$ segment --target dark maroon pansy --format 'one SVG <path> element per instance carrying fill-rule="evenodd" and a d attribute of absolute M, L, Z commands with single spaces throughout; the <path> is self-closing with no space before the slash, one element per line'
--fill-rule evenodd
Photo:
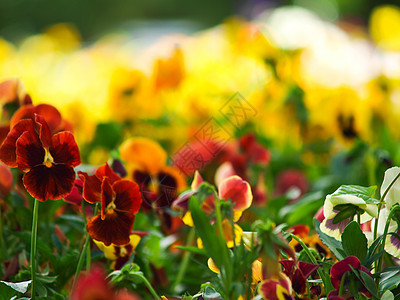
<path fill-rule="evenodd" d="M 348 272 L 349 274 L 353 273 L 353 269 L 361 271 L 366 273 L 370 276 L 373 277 L 370 271 L 364 266 L 362 266 L 360 261 L 357 257 L 353 256 L 349 256 L 338 262 L 332 266 L 330 272 L 332 285 L 333 285 L 335 289 L 339 289 L 344 274 Z M 354 275 L 354 278 L 346 279 L 345 284 L 349 282 L 350 280 L 354 280 L 358 282 L 359 288 L 359 292 L 371 298 L 371 295 L 364 286 Z"/>
<path fill-rule="evenodd" d="M 96 240 L 103 242 L 107 247 L 111 244 L 120 245 L 124 245 L 129 243 L 129 237 L 134 223 L 135 215 L 139 210 L 142 202 L 141 194 L 139 190 L 139 186 L 133 181 L 122 179 L 106 164 L 97 169 L 94 175 L 89 176 L 87 173 L 81 172 L 78 173 L 83 182 L 83 198 L 90 203 L 101 203 L 101 213 L 88 220 L 87 229 L 91 237 Z"/>
<path fill-rule="evenodd" d="M 307 287 L 306 281 L 308 277 L 318 269 L 319 265 L 312 264 L 301 261 L 296 262 L 293 260 L 281 260 L 280 262 L 284 268 L 284 273 L 288 276 L 292 283 L 292 287 L 295 292 L 299 294 L 305 294 Z"/>
<path fill-rule="evenodd" d="M 23 180 L 24 185 L 28 192 L 35 198 L 41 201 L 61 199 L 71 193 L 75 179 L 75 173 L 74 168 L 80 164 L 79 150 L 72 133 L 65 131 L 52 135 L 45 119 L 39 115 L 35 115 L 35 122 L 31 119 L 23 119 L 16 123 L 7 136 L 0 148 L 0 160 L 10 167 L 17 167 L 25 173 Z"/>

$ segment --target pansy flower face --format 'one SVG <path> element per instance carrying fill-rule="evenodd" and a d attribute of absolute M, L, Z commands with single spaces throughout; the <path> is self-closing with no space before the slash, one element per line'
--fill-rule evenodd
<path fill-rule="evenodd" d="M 60 199 L 68 195 L 71 191 L 74 184 L 75 176 L 74 168 L 80 164 L 79 150 L 71 132 L 61 132 L 52 136 L 48 125 L 44 118 L 39 115 L 35 115 L 35 122 L 31 119 L 24 119 L 15 124 L 0 148 L 0 158 L 4 163 L 10 167 L 17 167 L 25 173 L 23 180 L 24 185 L 29 193 L 35 198 L 41 201 L 45 201 L 49 199 L 55 200 Z"/>
<path fill-rule="evenodd" d="M 96 240 L 103 242 L 107 246 L 114 244 L 119 246 L 130 243 L 130 235 L 133 225 L 136 213 L 139 211 L 142 200 L 138 185 L 132 181 L 122 179 L 106 164 L 97 169 L 94 175 L 89 176 L 87 173 L 79 172 L 79 176 L 83 181 L 83 196 L 86 201 L 90 203 L 101 203 L 101 213 L 88 221 L 87 229 L 91 237 Z"/>
<path fill-rule="evenodd" d="M 166 165 L 167 155 L 163 148 L 155 142 L 149 139 L 143 138 L 134 138 L 126 141 L 120 148 L 121 159 L 127 163 L 128 171 L 128 175 L 139 185 L 143 198 L 143 202 L 142 209 L 150 210 L 155 209 L 169 207 L 174 199 L 177 197 L 177 192 L 186 186 L 185 180 L 177 168 Z"/>
<path fill-rule="evenodd" d="M 364 200 L 354 195 L 327 195 L 324 205 L 323 216 L 324 214 L 325 218 L 321 224 L 321 231 L 333 237 L 338 240 L 341 240 L 341 235 L 346 227 L 355 217 L 350 217 L 335 223 L 335 217 L 339 214 L 340 210 L 336 208 L 342 205 L 346 205 L 355 207 L 361 211 L 362 213 L 360 218 L 362 223 L 369 222 L 372 218 L 377 216 L 377 206 L 372 204 L 366 204 Z"/>
<path fill-rule="evenodd" d="M 218 187 L 218 197 L 222 200 L 230 200 L 233 205 L 233 218 L 235 222 L 239 220 L 244 210 L 250 207 L 253 199 L 253 197 L 249 183 L 238 176 L 234 175 L 226 178 L 221 181 Z M 204 181 L 198 171 L 196 171 L 191 186 L 191 190 L 184 192 L 176 199 L 172 205 L 172 209 L 183 212 L 183 222 L 187 225 L 193 227 L 193 222 L 190 211 L 188 211 L 188 206 L 189 200 L 192 195 L 196 194 L 202 182 Z M 215 199 L 214 195 L 209 195 L 202 204 L 202 208 L 205 213 L 209 215 L 212 214 L 215 208 Z"/>
<path fill-rule="evenodd" d="M 258 289 L 259 293 L 264 299 L 273 300 L 284 300 L 295 299 L 291 295 L 292 291 L 290 279 L 283 273 L 282 273 L 277 276 L 274 276 L 261 282 Z"/>
<path fill-rule="evenodd" d="M 353 256 L 349 256 L 344 259 L 338 262 L 331 267 L 330 274 L 332 284 L 335 289 L 339 290 L 342 280 L 343 276 L 346 274 L 352 275 L 346 277 L 344 281 L 344 288 L 348 289 L 350 285 L 354 288 L 357 288 L 359 292 L 363 294 L 369 298 L 372 296 L 356 276 L 351 274 L 355 271 L 352 270 L 357 270 L 354 272 L 360 272 L 360 271 L 364 272 L 372 278 L 374 277 L 369 270 L 364 266 L 362 266 L 360 261 L 357 257 Z"/>
<path fill-rule="evenodd" d="M 281 260 L 280 262 L 284 267 L 284 272 L 290 279 L 292 283 L 292 287 L 294 291 L 298 294 L 305 294 L 307 286 L 306 282 L 308 277 L 317 270 L 319 266 L 314 264 L 307 263 L 302 261 L 298 261 L 297 263 L 293 260 Z"/>

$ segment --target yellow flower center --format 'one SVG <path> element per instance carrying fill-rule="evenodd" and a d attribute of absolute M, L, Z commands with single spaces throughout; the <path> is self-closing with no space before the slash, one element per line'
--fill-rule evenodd
<path fill-rule="evenodd" d="M 54 160 L 52 156 L 51 155 L 49 150 L 45 148 L 45 154 L 44 161 L 44 165 L 48 168 L 52 167 L 52 165 L 54 162 Z"/>
<path fill-rule="evenodd" d="M 106 214 L 110 214 L 114 213 L 114 209 L 116 209 L 116 206 L 113 200 L 112 202 L 107 205 L 106 210 Z"/>

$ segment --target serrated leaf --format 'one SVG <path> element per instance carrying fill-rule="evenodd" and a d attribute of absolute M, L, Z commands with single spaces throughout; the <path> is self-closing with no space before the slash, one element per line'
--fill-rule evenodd
<path fill-rule="evenodd" d="M 348 195 L 352 195 L 360 198 L 364 200 L 366 204 L 379 204 L 379 200 L 373 198 L 374 195 L 377 188 L 377 186 L 373 186 L 367 187 L 356 185 L 343 185 L 337 189 L 331 196 Z"/>
<path fill-rule="evenodd" d="M 343 260 L 346 256 L 344 250 L 343 250 L 341 242 L 330 236 L 324 233 L 320 230 L 320 222 L 316 219 L 314 219 L 314 225 L 319 237 L 320 237 L 321 241 L 329 248 L 338 260 Z"/>
<path fill-rule="evenodd" d="M 356 256 L 360 261 L 364 260 L 367 254 L 368 248 L 367 244 L 367 239 L 361 229 L 359 225 L 356 221 L 351 221 L 346 227 L 343 232 L 341 237 L 342 241 L 343 250 L 344 250 L 347 256 Z"/>

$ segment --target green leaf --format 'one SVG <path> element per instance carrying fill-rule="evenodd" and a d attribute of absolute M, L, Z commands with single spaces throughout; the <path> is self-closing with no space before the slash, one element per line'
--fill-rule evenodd
<path fill-rule="evenodd" d="M 224 256 L 228 257 L 228 250 L 225 243 L 221 243 L 216 233 L 215 229 L 211 225 L 208 217 L 203 211 L 198 200 L 194 197 L 191 197 L 189 203 L 189 208 L 191 212 L 197 235 L 201 238 L 205 249 L 208 255 L 211 257 L 218 268 L 221 269 L 222 262 Z"/>
<path fill-rule="evenodd" d="M 375 297 L 379 299 L 378 294 L 377 288 L 374 280 L 370 275 L 365 272 L 361 270 L 360 269 L 360 274 L 364 285 L 369 292 Z"/>
<path fill-rule="evenodd" d="M 375 253 L 379 246 L 381 241 L 382 241 L 383 236 L 381 235 L 374 241 L 368 249 L 367 254 L 367 255 L 364 261 L 362 261 L 362 265 L 366 266 L 368 269 L 372 264 L 372 263 L 381 257 L 384 253 L 384 251 L 381 251 L 377 253 Z"/>
<path fill-rule="evenodd" d="M 342 246 L 341 242 L 330 236 L 324 233 L 320 230 L 320 222 L 316 219 L 314 219 L 314 225 L 317 232 L 321 240 L 332 252 L 338 260 L 343 260 L 346 256 L 346 255 L 342 247 Z"/>
<path fill-rule="evenodd" d="M 179 249 L 190 252 L 197 254 L 204 255 L 202 256 L 207 256 L 207 252 L 203 249 L 200 249 L 196 247 L 192 246 L 174 246 L 174 248 Z"/>
<path fill-rule="evenodd" d="M 342 221 L 346 220 L 350 218 L 352 219 L 357 212 L 357 206 L 350 204 L 340 204 L 342 205 L 337 205 L 333 208 L 339 211 L 332 221 L 333 224 L 336 224 Z"/>
<path fill-rule="evenodd" d="M 366 204 L 379 204 L 379 200 L 373 198 L 374 195 L 377 188 L 377 186 L 373 186 L 367 187 L 356 185 L 343 185 L 337 189 L 331 196 L 348 195 L 352 195 L 360 198 L 364 200 Z"/>
<path fill-rule="evenodd" d="M 380 279 L 381 277 L 379 286 L 381 291 L 390 290 L 397 287 L 400 283 L 400 267 L 388 267 L 384 269 L 384 270 L 381 274 Z"/>
<path fill-rule="evenodd" d="M 360 261 L 364 260 L 367 254 L 368 248 L 367 243 L 367 239 L 361 229 L 359 225 L 356 221 L 352 221 L 345 228 L 341 237 L 342 241 L 342 245 L 345 252 L 347 256 L 356 256 Z"/>
<path fill-rule="evenodd" d="M 8 300 L 17 295 L 17 293 L 25 293 L 28 289 L 28 287 L 31 282 L 31 280 L 27 280 L 29 281 L 25 281 L 14 283 L 12 282 L 0 281 L 0 299 L 3 300 Z"/>
<path fill-rule="evenodd" d="M 393 293 L 392 293 L 388 290 L 386 290 L 381 297 L 380 300 L 394 300 L 394 296 Z"/>
<path fill-rule="evenodd" d="M 203 297 L 205 300 L 208 299 L 212 300 L 219 299 L 223 299 L 221 295 L 212 287 L 210 286 L 206 286 L 203 293 Z"/>

